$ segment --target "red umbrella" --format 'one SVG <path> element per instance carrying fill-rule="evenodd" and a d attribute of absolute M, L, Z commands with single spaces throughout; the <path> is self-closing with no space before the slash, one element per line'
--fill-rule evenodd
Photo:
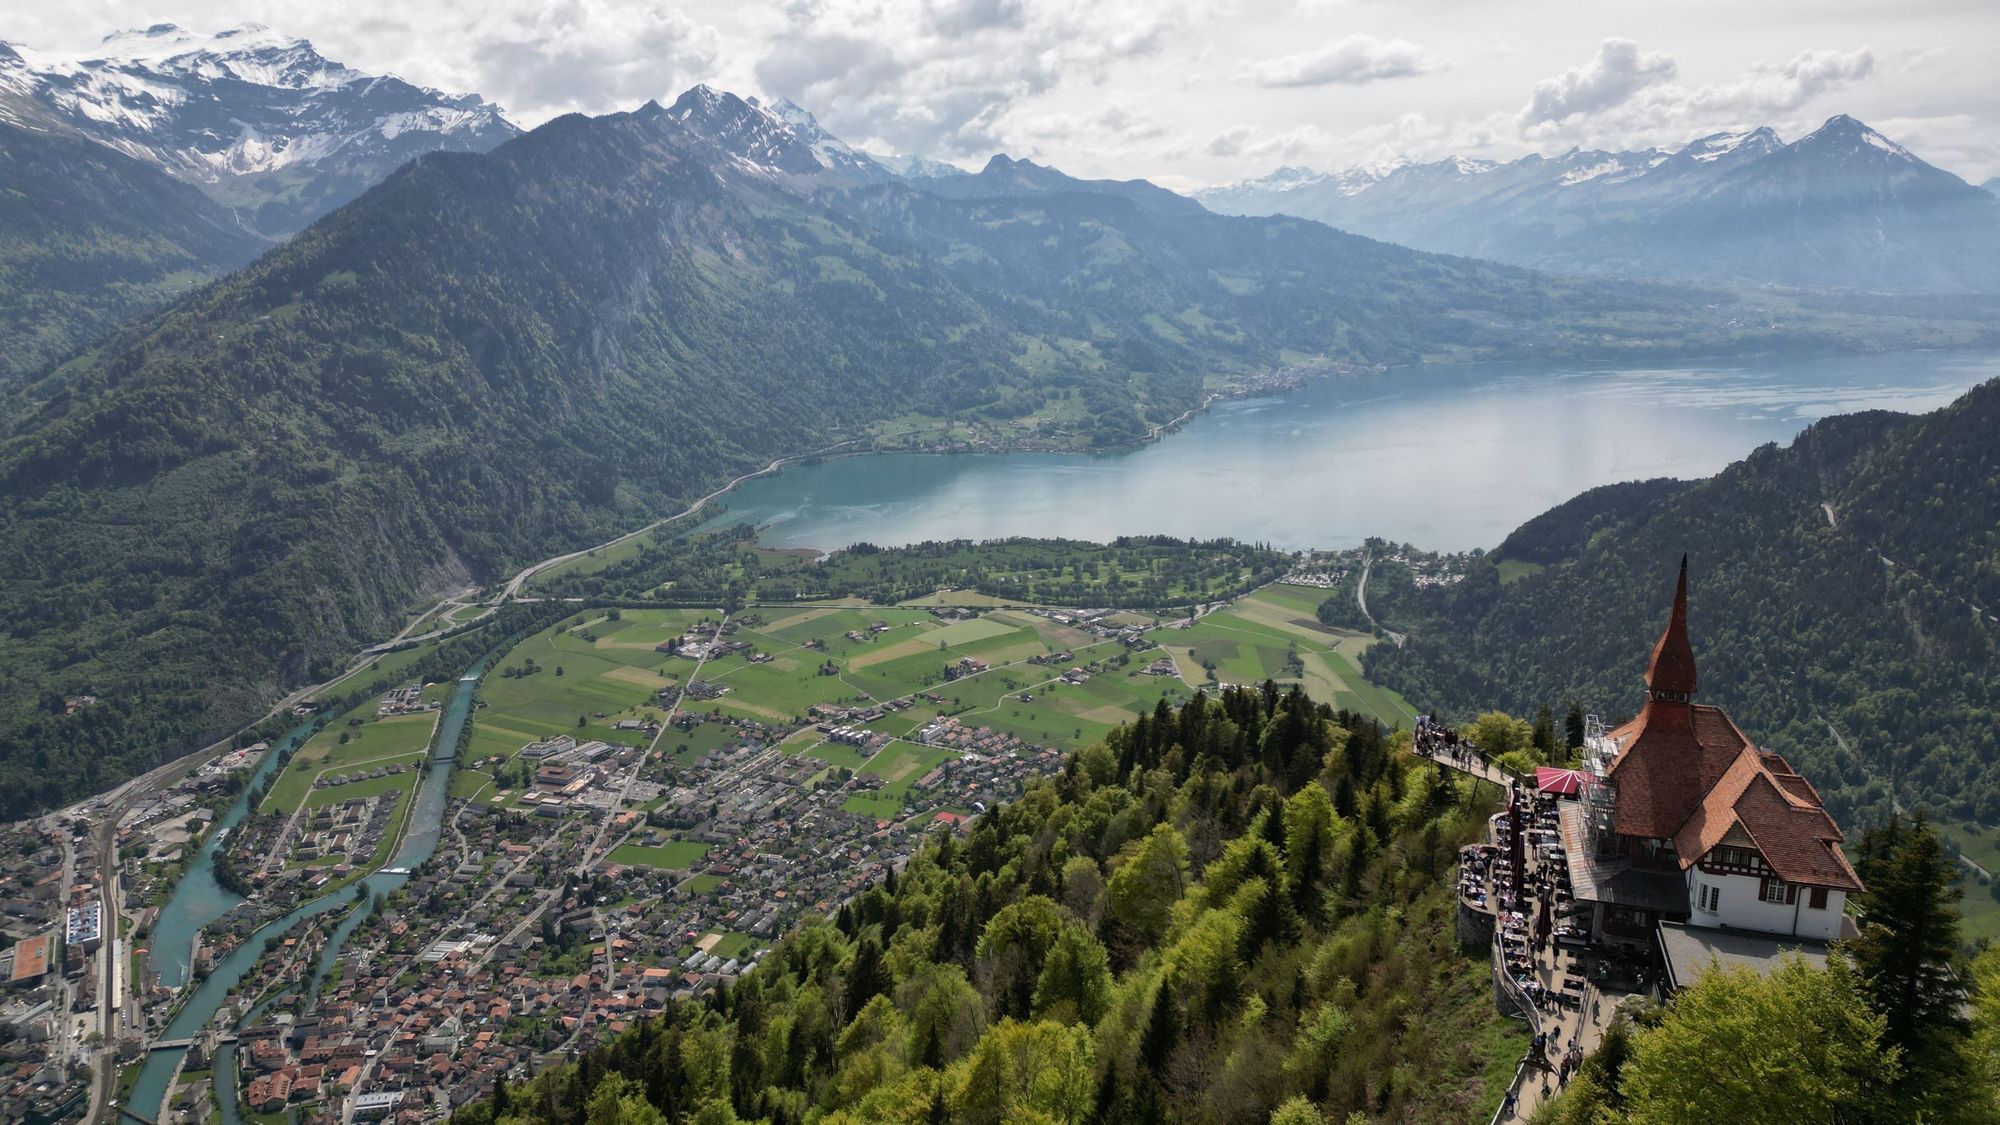
<path fill-rule="evenodd" d="M 1579 770 L 1556 767 L 1542 766 L 1536 768 L 1536 777 L 1538 792 L 1551 793 L 1563 796 L 1574 796 L 1580 793 L 1585 781 L 1585 775 Z"/>

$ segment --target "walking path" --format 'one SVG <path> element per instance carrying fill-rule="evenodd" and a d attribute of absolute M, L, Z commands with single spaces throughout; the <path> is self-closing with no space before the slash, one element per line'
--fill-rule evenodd
<path fill-rule="evenodd" d="M 1576 1063 L 1596 1049 L 1621 997 L 1600 992 L 1589 971 L 1593 953 L 1562 948 L 1551 935 L 1535 941 L 1541 895 L 1549 896 L 1550 919 L 1561 917 L 1558 901 L 1567 895 L 1557 889 L 1567 881 L 1566 861 L 1524 841 L 1519 894 L 1501 908 L 1509 886 L 1508 814 L 1502 812 L 1489 823 L 1489 851 L 1476 864 L 1472 875 L 1461 878 L 1461 894 L 1467 906 L 1495 916 L 1495 935 L 1492 962 L 1497 992 L 1506 992 L 1525 1013 L 1534 1044 L 1518 1065 L 1506 1099 L 1492 1119 L 1493 1125 L 1526 1121 L 1565 1084 Z M 1532 787 L 1511 777 L 1468 743 L 1424 738 L 1420 729 L 1416 744 L 1418 756 L 1517 793 L 1524 832 L 1536 831 L 1537 817 Z"/>

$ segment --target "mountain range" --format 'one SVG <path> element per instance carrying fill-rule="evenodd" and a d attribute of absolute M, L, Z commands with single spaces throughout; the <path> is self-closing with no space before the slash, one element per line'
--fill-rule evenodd
<path fill-rule="evenodd" d="M 247 226 L 266 236 L 286 236 L 369 187 L 412 157 L 432 150 L 485 151 L 520 132 L 498 109 L 475 95 L 452 95 L 350 68 L 322 57 L 310 44 L 251 23 L 206 36 L 164 23 L 112 35 L 87 52 L 48 52 L 0 42 L 0 121 L 36 130 L 77 134 L 160 168 L 241 213 Z"/>
<path fill-rule="evenodd" d="M 1770 306 L 1676 286 L 1570 282 L 1505 266 L 1425 255 L 1294 218 L 1226 218 L 1149 184 L 1082 181 L 1026 161 L 995 159 L 978 174 L 903 181 L 839 144 L 802 113 L 697 86 L 672 103 L 598 118 L 562 116 L 487 153 L 429 151 L 243 270 L 187 296 L 53 371 L 22 381 L 12 430 L 0 442 L 0 701 L 0 813 L 43 805 L 240 725 L 284 687 L 324 678 L 361 642 L 393 633 L 413 602 L 653 517 L 775 457 L 857 435 L 886 417 L 1027 419 L 1049 443 L 1080 447 L 1127 442 L 1196 405 L 1212 380 L 1315 358 L 1361 364 L 1552 356 L 1598 359 L 1936 341 L 1936 320 Z M 61 701 L 81 691 L 101 702 L 69 716 Z"/>
<path fill-rule="evenodd" d="M 1289 166 L 1258 179 L 1197 192 L 1195 198 L 1223 214 L 1290 214 L 1417 249 L 1477 257 L 1565 273 L 1914 292 L 2000 292 L 2000 199 L 1915 155 L 1852 117 L 1841 115 L 1789 144 L 1770 128 L 1706 136 L 1675 150 L 1571 151 L 1555 157 L 1533 155 L 1507 163 L 1462 158 L 1326 174 Z"/>

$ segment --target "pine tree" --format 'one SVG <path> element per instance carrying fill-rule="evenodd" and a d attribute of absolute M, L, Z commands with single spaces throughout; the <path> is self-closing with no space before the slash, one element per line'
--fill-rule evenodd
<path fill-rule="evenodd" d="M 891 984 L 889 972 L 883 962 L 880 945 L 872 936 L 860 943 L 850 968 L 847 980 L 847 1009 L 850 1013 L 857 1012 L 874 996 L 883 994 Z"/>
<path fill-rule="evenodd" d="M 1921 813 L 1906 826 L 1896 815 L 1882 828 L 1864 834 L 1859 871 L 1867 890 L 1858 900 L 1864 916 L 1860 935 L 1847 945 L 1875 1010 L 1887 1019 L 1887 1041 L 1915 1055 L 1964 1027 L 1959 1010 L 1965 996 L 1951 965 L 1961 943 L 1957 903 L 1963 892 L 1956 882 L 1956 870 Z"/>
<path fill-rule="evenodd" d="M 1167 985 L 1164 979 L 1157 988 L 1148 1021 L 1140 1042 L 1140 1057 L 1148 1073 L 1159 1074 L 1179 1037 L 1179 1020 Z"/>
<path fill-rule="evenodd" d="M 1557 735 L 1554 718 L 1551 709 L 1544 704 L 1538 711 L 1532 729 L 1531 744 L 1544 761 L 1551 761 L 1555 760 L 1556 739 Z"/>

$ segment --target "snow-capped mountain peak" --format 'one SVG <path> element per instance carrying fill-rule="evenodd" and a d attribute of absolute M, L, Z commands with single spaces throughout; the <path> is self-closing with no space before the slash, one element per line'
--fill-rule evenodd
<path fill-rule="evenodd" d="M 1782 146 L 1783 142 L 1776 132 L 1767 126 L 1748 131 L 1716 133 L 1690 141 L 1675 155 L 1685 159 L 1705 164 L 1728 158 L 1738 159 L 1765 155 Z"/>
<path fill-rule="evenodd" d="M 922 156 L 890 156 L 876 158 L 876 162 L 888 167 L 906 180 L 926 180 L 967 176 L 972 174 L 960 166 Z"/>
<path fill-rule="evenodd" d="M 890 179 L 893 174 L 822 127 L 812 114 L 786 99 L 768 105 L 700 84 L 684 92 L 664 113 L 665 118 L 718 147 L 743 171 L 771 178 L 790 179 L 800 186 L 839 186 Z"/>
<path fill-rule="evenodd" d="M 165 23 L 110 35 L 89 49 L 67 53 L 0 44 L 0 119 L 41 129 L 76 133 L 153 164 L 238 206 L 248 200 L 257 224 L 273 234 L 294 229 L 375 182 L 411 157 L 434 149 L 487 150 L 520 132 L 497 108 L 475 95 L 452 95 L 361 71 L 321 56 L 309 42 L 251 23 L 204 35 Z M 251 186 L 279 173 L 295 181 L 289 185 Z"/>
<path fill-rule="evenodd" d="M 1574 149 L 1557 155 L 1533 154 L 1502 164 L 1453 158 L 1405 166 L 1353 191 L 1361 170 L 1332 176 L 1280 173 L 1198 193 L 1201 202 L 1224 213 L 1294 215 L 1410 247 L 1564 272 L 1928 291 L 2000 291 L 1994 254 L 1966 253 L 1964 246 L 2000 246 L 2000 214 L 1991 197 L 1851 117 L 1840 114 L 1789 145 L 1770 127 L 1711 133 L 1690 140 L 1676 150 L 1607 151 Z"/>
<path fill-rule="evenodd" d="M 1792 147 L 1831 153 L 1872 151 L 1894 159 L 1918 164 L 1918 159 L 1904 147 L 1847 114 L 1839 114 L 1830 118 L 1817 130 L 1796 142 Z"/>

